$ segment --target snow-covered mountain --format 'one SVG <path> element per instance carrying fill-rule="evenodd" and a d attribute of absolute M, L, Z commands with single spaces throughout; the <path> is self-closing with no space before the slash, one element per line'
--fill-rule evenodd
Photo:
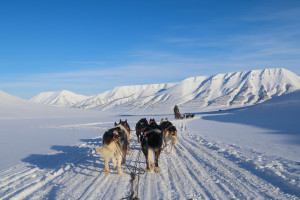
<path fill-rule="evenodd" d="M 168 83 L 166 84 L 156 84 L 144 85 L 128 86 L 124 86 L 118 87 L 95 96 L 82 102 L 76 105 L 79 107 L 88 108 L 99 108 L 104 110 L 127 104 L 139 100 L 143 100 L 154 96 L 159 93 L 167 90 L 172 87 L 176 85 L 176 83 Z"/>
<path fill-rule="evenodd" d="M 256 103 L 260 103 L 272 98 L 273 95 L 278 96 L 300 89 L 300 77 L 292 72 L 282 68 L 270 68 L 272 69 L 257 70 L 238 72 L 233 72 L 208 76 L 200 76 L 188 78 L 178 83 L 156 84 L 132 86 L 124 86 L 118 87 L 90 98 L 83 97 L 81 102 L 79 98 L 57 93 L 59 95 L 37 95 L 45 98 L 33 98 L 35 102 L 50 104 L 58 104 L 58 99 L 63 99 L 64 104 L 60 105 L 72 106 L 86 108 L 94 108 L 104 110 L 115 108 L 119 110 L 122 109 L 132 110 L 137 109 L 169 109 L 176 104 L 189 110 L 193 110 L 198 108 L 217 106 L 215 107 L 230 106 L 236 106 L 251 105 Z"/>
<path fill-rule="evenodd" d="M 36 103 L 62 106 L 71 107 L 78 103 L 83 101 L 89 98 L 90 97 L 74 93 L 66 90 L 61 90 L 63 91 L 53 92 L 43 92 L 34 97 L 29 100 Z"/>
<path fill-rule="evenodd" d="M 17 102 L 24 102 L 26 101 L 22 99 L 15 96 L 9 94 L 1 90 L 0 91 L 0 104 L 9 104 L 7 103 L 13 104 Z"/>

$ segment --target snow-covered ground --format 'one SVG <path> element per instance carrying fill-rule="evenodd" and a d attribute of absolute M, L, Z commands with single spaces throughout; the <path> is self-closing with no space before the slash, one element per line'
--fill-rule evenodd
<path fill-rule="evenodd" d="M 164 117 L 168 117 L 177 128 L 179 140 L 172 155 L 168 155 L 169 149 L 161 154 L 160 161 L 160 174 L 152 172 L 141 175 L 138 184 L 138 197 L 142 199 L 300 199 L 300 142 L 300 127 L 299 123 L 300 103 L 300 91 L 294 92 L 277 97 L 258 105 L 227 110 L 202 112 L 196 113 L 195 119 L 183 120 L 174 120 L 171 109 L 167 111 L 156 110 L 151 113 L 145 114 L 141 111 L 135 115 L 128 115 L 120 110 L 116 112 L 110 112 L 56 107 L 36 104 L 18 99 L 0 91 L 0 199 L 119 199 L 130 196 L 129 171 L 135 164 L 140 147 L 136 140 L 135 132 L 131 131 L 131 153 L 127 159 L 127 165 L 122 166 L 124 172 L 124 176 L 119 176 L 115 170 L 111 170 L 109 176 L 103 173 L 104 161 L 96 152 L 95 148 L 102 143 L 102 136 L 105 131 L 113 126 L 114 122 L 120 119 L 127 119 L 133 131 L 137 121 L 143 117 L 154 118 L 158 121 Z M 142 155 L 139 168 L 145 168 L 145 160 Z M 181 112 L 186 112 L 183 107 L 178 106 Z"/>

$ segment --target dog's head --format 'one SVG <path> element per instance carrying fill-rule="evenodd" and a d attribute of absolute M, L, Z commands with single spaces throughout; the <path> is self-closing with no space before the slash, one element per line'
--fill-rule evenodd
<path fill-rule="evenodd" d="M 126 129 L 130 129 L 130 127 L 127 121 L 127 119 L 124 121 L 122 121 L 121 118 L 118 124 L 115 122 L 115 126 L 119 125 L 119 124 L 126 128 Z"/>
<path fill-rule="evenodd" d="M 121 133 L 121 129 L 118 127 L 114 127 L 116 128 L 112 128 L 105 132 L 103 136 L 103 144 L 110 144 L 112 141 L 121 136 L 120 133 Z"/>
<path fill-rule="evenodd" d="M 149 121 L 149 125 L 153 124 L 151 123 L 155 124 L 156 124 L 156 123 L 155 119 L 150 119 Z"/>
<path fill-rule="evenodd" d="M 168 118 L 163 119 L 162 117 L 161 122 L 167 122 L 168 120 Z"/>
<path fill-rule="evenodd" d="M 170 126 L 167 130 L 171 136 L 172 135 L 177 136 L 177 131 L 175 126 Z"/>
<path fill-rule="evenodd" d="M 142 118 L 142 120 L 141 118 L 137 124 L 139 124 L 143 127 L 144 127 L 148 126 L 148 122 L 146 118 Z"/>

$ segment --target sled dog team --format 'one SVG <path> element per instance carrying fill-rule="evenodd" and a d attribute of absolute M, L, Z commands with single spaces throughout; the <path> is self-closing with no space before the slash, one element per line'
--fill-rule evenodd
<path fill-rule="evenodd" d="M 155 173 L 159 173 L 159 159 L 160 153 L 166 149 L 170 142 L 172 143 L 170 154 L 174 153 L 173 152 L 174 146 L 177 142 L 177 131 L 175 126 L 167 119 L 162 119 L 159 126 L 154 119 L 150 119 L 148 124 L 147 118 L 141 118 L 137 123 L 135 128 L 138 142 L 141 143 L 141 148 L 146 160 L 146 171 L 150 172 L 153 168 Z M 102 142 L 102 146 L 96 148 L 97 152 L 105 159 L 105 163 L 104 170 L 105 174 L 109 174 L 109 160 L 112 159 L 114 169 L 117 169 L 119 176 L 123 174 L 121 167 L 122 164 L 125 164 L 126 160 L 126 155 L 129 155 L 130 151 L 130 127 L 126 119 L 125 121 L 120 120 L 119 123 L 115 122 L 115 126 L 104 133 Z M 153 151 L 154 153 L 154 163 L 153 160 Z"/>

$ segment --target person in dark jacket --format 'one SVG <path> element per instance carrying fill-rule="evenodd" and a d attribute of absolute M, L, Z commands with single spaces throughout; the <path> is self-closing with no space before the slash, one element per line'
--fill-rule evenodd
<path fill-rule="evenodd" d="M 177 105 L 175 105 L 174 108 L 174 113 L 175 119 L 180 119 L 179 113 L 179 109 Z"/>

